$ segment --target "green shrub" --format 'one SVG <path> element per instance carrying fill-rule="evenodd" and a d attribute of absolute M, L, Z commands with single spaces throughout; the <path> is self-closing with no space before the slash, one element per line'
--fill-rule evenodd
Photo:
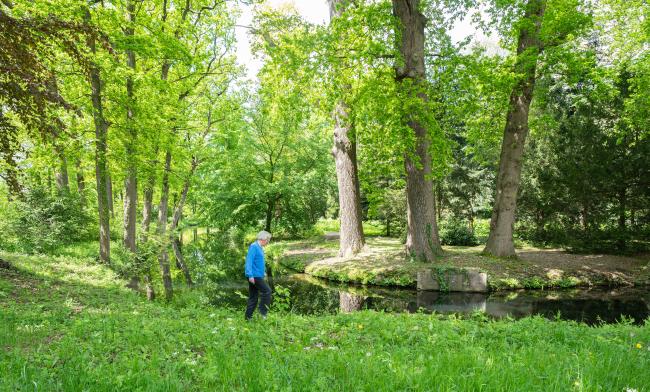
<path fill-rule="evenodd" d="M 489 236 L 490 228 L 490 219 L 476 219 L 474 222 L 474 234 L 478 243 L 486 243 Z"/>
<path fill-rule="evenodd" d="M 63 192 L 53 195 L 44 188 L 32 188 L 25 193 L 25 199 L 14 203 L 15 208 L 13 213 L 2 218 L 9 219 L 9 230 L 16 239 L 16 247 L 25 252 L 44 252 L 52 250 L 60 246 L 94 238 L 97 231 L 96 224 L 82 204 L 78 194 L 67 192 Z"/>
<path fill-rule="evenodd" d="M 239 228 L 233 228 L 224 232 L 214 232 L 207 236 L 200 242 L 190 244 L 183 246 L 183 252 L 186 257 L 191 271 L 196 271 L 196 279 L 198 284 L 206 284 L 215 283 L 227 279 L 243 279 L 244 275 L 244 262 L 248 246 L 254 239 L 255 236 L 247 237 L 250 231 Z M 248 240 L 254 238 L 249 242 Z"/>
<path fill-rule="evenodd" d="M 467 224 L 459 220 L 453 219 L 449 221 L 442 221 L 440 227 L 440 240 L 443 245 L 468 246 L 478 245 L 478 242 L 473 231 L 469 228 Z"/>
<path fill-rule="evenodd" d="M 121 243 L 111 244 L 111 253 L 110 266 L 121 278 L 130 278 L 136 276 L 143 276 L 146 272 L 154 270 L 157 266 L 158 260 L 158 256 L 160 253 L 160 243 L 151 239 L 145 243 L 139 243 L 135 255 Z"/>

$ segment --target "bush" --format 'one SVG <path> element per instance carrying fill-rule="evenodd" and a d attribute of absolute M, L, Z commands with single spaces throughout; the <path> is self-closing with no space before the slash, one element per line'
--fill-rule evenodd
<path fill-rule="evenodd" d="M 111 253 L 110 266 L 121 278 L 129 278 L 139 276 L 143 276 L 146 272 L 150 272 L 157 267 L 158 259 L 160 252 L 160 243 L 151 239 L 144 243 L 139 243 L 135 255 L 121 243 L 111 243 Z"/>
<path fill-rule="evenodd" d="M 456 219 L 453 219 L 449 221 L 442 221 L 440 225 L 440 238 L 442 245 L 469 246 L 477 245 L 478 243 L 473 231 L 468 226 L 466 223 Z"/>
<path fill-rule="evenodd" d="M 60 246 L 93 238 L 96 231 L 96 225 L 91 217 L 84 208 L 78 195 L 67 192 L 63 192 L 53 195 L 44 188 L 34 188 L 25 193 L 25 200 L 14 203 L 14 211 L 3 218 L 9 220 L 9 230 L 16 239 L 16 247 L 22 251 L 31 252 L 44 252 L 52 250 Z"/>
<path fill-rule="evenodd" d="M 196 272 L 196 279 L 198 284 L 206 284 L 215 283 L 227 279 L 243 279 L 244 275 L 244 260 L 250 242 L 246 243 L 247 235 L 246 231 L 235 228 L 225 232 L 218 232 L 205 237 L 201 242 L 185 245 L 182 250 L 186 256 L 191 270 Z"/>
<path fill-rule="evenodd" d="M 486 243 L 489 236 L 490 228 L 490 219 L 479 218 L 475 220 L 474 225 L 474 234 L 476 238 L 477 242 L 482 244 Z"/>

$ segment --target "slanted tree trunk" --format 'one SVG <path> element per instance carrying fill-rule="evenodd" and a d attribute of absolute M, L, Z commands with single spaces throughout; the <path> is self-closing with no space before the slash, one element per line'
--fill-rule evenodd
<path fill-rule="evenodd" d="M 173 292 L 171 276 L 170 272 L 169 255 L 165 240 L 167 228 L 168 208 L 169 186 L 169 175 L 171 168 L 171 153 L 170 149 L 167 149 L 165 157 L 165 165 L 162 182 L 161 198 L 159 207 L 158 224 L 157 233 L 163 242 L 163 244 L 159 257 L 159 263 L 161 270 L 166 299 L 169 300 L 172 298 Z"/>
<path fill-rule="evenodd" d="M 95 169 L 97 188 L 99 225 L 100 231 L 100 260 L 104 263 L 110 263 L 110 222 L 108 193 L 107 152 L 107 142 L 108 124 L 103 114 L 102 91 L 102 84 L 100 76 L 100 72 L 96 64 L 91 61 L 88 68 L 89 75 L 88 75 L 91 87 L 91 97 L 93 109 L 93 116 L 95 127 Z M 96 47 L 95 38 L 92 34 L 88 34 L 87 43 L 92 53 L 96 55 Z M 86 19 L 90 21 L 90 14 L 88 10 L 86 14 Z"/>
<path fill-rule="evenodd" d="M 137 141 L 137 132 L 134 122 L 134 86 L 132 74 L 128 74 L 126 80 L 127 103 L 126 112 L 127 120 L 126 118 L 127 139 L 125 144 L 127 169 L 125 177 L 123 207 L 124 211 L 123 218 L 123 245 L 134 254 L 137 252 L 136 243 L 137 198 L 137 166 L 135 158 L 135 149 Z M 125 36 L 130 37 L 134 36 L 135 13 L 135 8 L 133 0 L 127 1 L 127 9 L 129 20 L 129 24 L 125 29 Z M 127 65 L 134 73 L 136 70 L 136 60 L 135 53 L 130 49 L 126 51 L 127 57 Z M 140 285 L 138 275 L 131 277 L 131 285 L 136 288 Z"/>
<path fill-rule="evenodd" d="M 350 107 L 341 99 L 336 105 L 333 114 L 335 126 L 333 137 L 334 141 L 332 151 L 335 161 L 338 187 L 339 199 L 340 239 L 339 256 L 346 257 L 356 254 L 363 248 L 365 241 L 362 225 L 362 220 L 357 160 L 356 143 L 353 124 L 350 118 Z M 330 8 L 330 19 L 340 17 L 350 2 L 349 0 L 328 0 Z"/>
<path fill-rule="evenodd" d="M 174 212 L 172 223 L 170 230 L 170 238 L 177 263 L 183 272 L 187 286 L 191 287 L 193 284 L 189 270 L 182 254 L 178 238 L 175 232 L 179 225 L 183 209 L 186 201 L 191 179 L 198 165 L 198 160 L 194 157 L 193 157 L 190 171 L 184 183 L 179 201 Z"/>
<path fill-rule="evenodd" d="M 407 230 L 406 250 L 408 254 L 421 260 L 431 261 L 442 252 L 439 240 L 435 211 L 435 202 L 432 178 L 432 161 L 429 150 L 430 142 L 430 137 L 427 131 L 417 119 L 417 113 L 409 113 L 408 126 L 412 129 L 415 142 L 415 151 L 406 151 L 405 158 L 407 213 Z M 426 19 L 419 9 L 420 5 L 420 0 L 393 0 L 393 12 L 397 19 L 399 31 L 398 35 L 401 39 L 398 45 L 403 62 L 396 64 L 396 80 L 405 88 L 409 89 L 411 94 L 417 95 L 421 100 L 426 101 L 427 97 L 423 88 L 426 78 L 424 62 L 424 30 Z"/>
<path fill-rule="evenodd" d="M 531 22 L 523 25 L 519 33 L 515 71 L 519 78 L 511 93 L 499 164 L 494 205 L 490 225 L 490 232 L 484 253 L 502 257 L 511 257 L 516 256 L 513 238 L 513 232 L 518 190 L 521 176 L 523 155 L 525 143 L 529 131 L 528 124 L 529 107 L 532 100 L 538 56 L 542 49 L 539 33 L 545 9 L 546 0 L 529 0 L 527 4 L 524 19 Z"/>

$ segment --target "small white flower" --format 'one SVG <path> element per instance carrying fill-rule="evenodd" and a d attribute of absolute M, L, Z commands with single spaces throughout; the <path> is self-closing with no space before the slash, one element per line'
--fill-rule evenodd
<path fill-rule="evenodd" d="M 625 390 L 625 392 L 638 392 L 637 389 L 633 388 L 626 387 Z"/>
<path fill-rule="evenodd" d="M 368 357 L 369 357 L 373 354 L 371 352 L 367 352 L 366 355 Z"/>

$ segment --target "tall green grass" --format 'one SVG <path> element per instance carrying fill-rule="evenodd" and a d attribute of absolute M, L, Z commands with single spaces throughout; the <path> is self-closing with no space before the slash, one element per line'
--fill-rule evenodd
<path fill-rule="evenodd" d="M 243 321 L 243 309 L 216 309 L 207 305 L 209 299 L 198 291 L 180 293 L 172 303 L 149 303 L 126 289 L 110 270 L 71 256 L 31 257 L 0 254 L 18 269 L 0 269 L 0 390 L 91 391 L 137 390 L 152 391 L 206 390 L 383 391 L 598 391 L 650 390 L 650 324 L 639 327 L 624 323 L 592 327 L 571 322 L 553 322 L 538 317 L 515 321 L 490 321 L 480 316 L 467 320 L 420 314 L 386 314 L 366 311 L 332 316 L 303 316 L 275 312 L 266 320 Z"/>

